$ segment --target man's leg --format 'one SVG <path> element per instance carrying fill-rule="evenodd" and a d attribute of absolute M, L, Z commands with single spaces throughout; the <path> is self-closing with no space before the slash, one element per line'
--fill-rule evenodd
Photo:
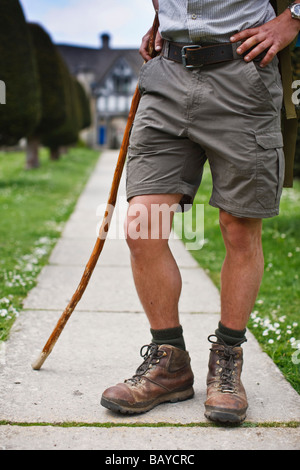
<path fill-rule="evenodd" d="M 220 211 L 220 225 L 226 249 L 226 255 L 221 274 L 221 321 L 216 332 L 217 339 L 212 345 L 209 363 L 209 370 L 207 380 L 207 399 L 205 405 L 207 417 L 215 421 L 239 423 L 245 419 L 247 407 L 248 407 L 246 394 L 241 381 L 241 376 L 243 361 L 243 352 L 241 346 L 245 339 L 246 326 L 257 296 L 262 279 L 264 263 L 261 236 L 262 223 L 261 219 L 239 218 L 235 217 L 223 211 Z"/>
<path fill-rule="evenodd" d="M 264 266 L 264 262 L 261 237 L 262 227 L 262 219 L 238 218 L 233 216 L 223 211 L 220 211 L 220 226 L 226 249 L 226 255 L 221 274 L 221 323 L 226 327 L 235 330 L 241 330 L 245 329 L 247 324 L 257 296 L 263 275 Z"/>
<path fill-rule="evenodd" d="M 178 327 L 180 323 L 179 320 L 178 305 L 182 284 L 180 272 L 168 245 L 168 235 L 171 229 L 173 213 L 168 212 L 167 206 L 171 208 L 179 203 L 181 195 L 155 195 L 134 197 L 130 202 L 126 226 L 127 230 L 127 242 L 130 248 L 132 269 L 135 285 L 141 302 L 150 324 L 151 328 L 155 330 Z M 152 217 L 155 211 L 154 206 L 165 204 L 165 213 L 158 217 Z M 141 223 L 140 217 L 136 218 L 140 206 L 144 207 L 147 220 Z M 157 228 L 160 230 L 159 237 L 154 240 L 153 236 L 158 234 Z M 141 238 L 135 237 L 140 229 Z M 164 229 L 164 239 L 162 235 L 162 229 Z"/>
<path fill-rule="evenodd" d="M 102 395 L 101 404 L 114 411 L 119 411 L 123 413 L 138 413 L 148 411 L 158 404 L 169 401 L 174 402 L 188 399 L 194 395 L 193 384 L 194 378 L 191 368 L 189 355 L 185 348 L 181 325 L 179 320 L 178 305 L 181 289 L 181 276 L 177 265 L 168 244 L 174 212 L 181 198 L 179 194 L 161 195 L 138 196 L 131 199 L 126 222 L 126 230 L 127 240 L 131 253 L 132 270 L 137 291 L 150 325 L 153 338 L 145 353 L 141 351 L 144 361 L 133 377 L 106 390 Z M 161 214 L 158 210 L 158 204 L 163 209 Z"/>

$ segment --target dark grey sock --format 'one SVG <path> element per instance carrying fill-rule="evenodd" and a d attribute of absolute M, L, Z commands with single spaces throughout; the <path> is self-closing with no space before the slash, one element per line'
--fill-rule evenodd
<path fill-rule="evenodd" d="M 181 325 L 178 327 L 166 329 L 162 329 L 158 330 L 150 329 L 150 331 L 152 335 L 152 342 L 159 345 L 166 344 L 171 345 L 180 349 L 185 350 L 186 350 L 185 346 L 185 342 L 183 336 L 183 330 Z"/>
<path fill-rule="evenodd" d="M 220 322 L 219 321 L 218 328 L 215 332 L 216 336 L 222 340 L 228 345 L 234 345 L 241 341 L 245 341 L 246 339 L 245 335 L 246 331 L 246 329 L 242 330 L 234 330 L 226 327 Z"/>

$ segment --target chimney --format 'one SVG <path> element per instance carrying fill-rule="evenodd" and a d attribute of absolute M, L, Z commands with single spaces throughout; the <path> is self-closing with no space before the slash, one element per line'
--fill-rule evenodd
<path fill-rule="evenodd" d="M 110 47 L 110 35 L 106 33 L 105 33 L 100 36 L 101 40 L 101 43 L 102 49 L 109 49 Z"/>

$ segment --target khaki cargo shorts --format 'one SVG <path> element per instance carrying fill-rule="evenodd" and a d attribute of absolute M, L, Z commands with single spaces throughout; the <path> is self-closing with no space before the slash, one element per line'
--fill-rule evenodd
<path fill-rule="evenodd" d="M 127 200 L 138 195 L 175 193 L 183 195 L 181 206 L 192 203 L 201 182 L 204 164 L 208 160 L 212 175 L 213 184 L 210 205 L 224 210 L 237 217 L 264 218 L 278 215 L 284 176 L 284 159 L 281 129 L 282 87 L 277 58 L 264 69 L 254 62 L 246 63 L 243 59 L 192 69 L 159 56 L 145 64 L 141 69 L 139 85 L 142 97 L 131 134 L 127 165 Z"/>

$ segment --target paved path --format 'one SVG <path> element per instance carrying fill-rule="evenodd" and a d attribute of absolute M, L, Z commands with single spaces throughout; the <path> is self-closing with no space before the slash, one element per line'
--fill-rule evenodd
<path fill-rule="evenodd" d="M 148 324 L 136 294 L 132 279 L 128 251 L 121 229 L 126 208 L 124 178 L 121 184 L 118 204 L 109 236 L 87 290 L 49 357 L 40 371 L 32 371 L 31 362 L 36 359 L 78 284 L 96 239 L 97 206 L 101 215 L 105 206 L 117 157 L 116 152 L 106 151 L 102 156 L 77 205 L 76 209 L 66 225 L 62 236 L 53 252 L 49 263 L 40 274 L 37 286 L 29 294 L 24 304 L 24 310 L 14 325 L 10 338 L 0 352 L 0 420 L 11 423 L 0 425 L 0 449 L 72 449 L 137 450 L 266 449 L 300 449 L 300 428 L 283 427 L 283 423 L 300 420 L 300 397 L 287 382 L 268 356 L 262 352 L 254 337 L 248 331 L 248 341 L 245 345 L 245 362 L 243 380 L 248 393 L 249 405 L 247 420 L 253 426 L 237 428 L 213 427 L 204 417 L 205 382 L 209 347 L 207 336 L 214 332 L 219 318 L 219 292 L 185 249 L 180 240 L 172 239 L 170 243 L 181 270 L 183 281 L 183 290 L 180 304 L 181 318 L 195 376 L 195 399 L 179 404 L 163 404 L 147 414 L 136 416 L 121 416 L 112 413 L 99 405 L 102 390 L 130 376 L 140 363 L 139 348 L 151 340 Z M 86 423 L 84 427 L 58 427 L 56 423 Z M 185 426 L 154 427 L 158 423 L 186 425 L 197 423 L 197 427 Z M 281 426 L 257 427 L 255 423 L 261 424 L 281 422 Z M 127 424 L 117 428 L 109 424 Z M 20 423 L 37 424 L 23 427 Z"/>

